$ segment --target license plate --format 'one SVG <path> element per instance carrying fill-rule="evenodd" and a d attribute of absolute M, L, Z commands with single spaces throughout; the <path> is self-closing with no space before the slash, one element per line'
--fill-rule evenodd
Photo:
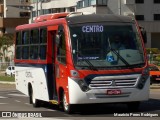
<path fill-rule="evenodd" d="M 107 90 L 107 95 L 117 95 L 121 94 L 121 90 Z"/>

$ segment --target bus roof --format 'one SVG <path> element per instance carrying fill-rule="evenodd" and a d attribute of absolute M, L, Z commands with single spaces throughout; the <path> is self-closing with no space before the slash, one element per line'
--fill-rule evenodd
<path fill-rule="evenodd" d="M 20 25 L 16 27 L 16 31 L 25 29 L 29 29 L 39 27 L 48 26 L 57 24 L 58 25 L 60 23 L 62 23 L 66 20 L 63 18 L 59 18 L 61 19 L 55 19 L 54 21 L 52 20 L 45 21 L 43 22 L 39 22 L 35 23 L 27 24 Z"/>
<path fill-rule="evenodd" d="M 67 17 L 68 13 L 59 13 L 64 16 L 66 15 L 66 17 L 62 18 L 57 14 L 52 14 L 49 16 L 48 14 L 47 16 L 55 18 L 56 19 L 53 19 L 47 18 L 48 20 L 44 21 L 42 19 L 46 18 L 46 17 L 45 16 L 41 16 L 41 21 L 40 19 L 39 22 L 37 18 L 35 21 L 35 23 L 21 25 L 16 27 L 16 30 L 27 29 L 28 29 L 36 27 L 45 26 L 56 24 L 58 25 L 60 22 L 61 20 L 61 23 L 65 21 L 66 18 L 66 23 L 67 21 L 69 25 L 70 24 L 87 23 L 102 22 L 120 22 L 124 23 L 129 22 L 127 23 L 135 21 L 130 17 L 126 16 L 115 15 L 111 14 L 96 14 L 82 15 L 70 16 L 72 17 L 68 16 Z"/>
<path fill-rule="evenodd" d="M 82 15 L 70 17 L 66 17 L 67 21 L 70 21 L 67 23 L 72 24 L 83 23 L 90 22 L 88 23 L 95 22 L 132 22 L 135 20 L 131 18 L 132 17 L 118 15 L 110 14 L 91 14 L 89 15 Z"/>

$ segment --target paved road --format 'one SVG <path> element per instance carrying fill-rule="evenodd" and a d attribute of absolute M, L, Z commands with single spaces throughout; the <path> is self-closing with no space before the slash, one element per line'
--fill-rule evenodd
<path fill-rule="evenodd" d="M 128 111 L 127 106 L 122 104 L 112 105 L 114 104 L 109 104 L 101 106 L 87 106 L 83 107 L 75 113 L 70 115 L 67 114 L 60 110 L 57 106 L 51 105 L 48 103 L 44 103 L 41 107 L 37 108 L 33 108 L 31 104 L 28 103 L 28 97 L 20 93 L 19 91 L 15 90 L 15 86 L 13 85 L 0 84 L 0 116 L 10 115 L 11 113 L 12 117 L 16 117 L 16 115 L 20 117 L 24 117 L 28 116 L 32 117 L 34 115 L 38 117 L 49 117 L 45 120 L 50 119 L 51 116 L 57 119 L 79 119 L 79 117 L 81 117 L 80 119 L 82 120 L 89 119 L 89 118 L 93 120 L 94 119 L 89 117 L 94 117 L 96 120 L 98 116 L 102 119 L 104 117 L 110 118 L 111 116 L 113 120 L 119 119 L 119 117 L 113 117 L 114 116 L 119 115 L 117 116 L 129 116 L 134 116 L 133 118 L 139 117 L 139 115 L 147 116 L 147 117 L 143 118 L 144 119 L 150 119 L 152 118 L 148 116 L 154 115 L 158 115 L 159 117 L 159 118 L 152 117 L 155 120 L 160 118 L 160 96 L 160 89 L 151 89 L 150 94 L 150 100 L 142 103 L 140 109 L 141 110 L 136 112 L 130 111 Z M 123 120 L 127 119 L 127 117 L 125 117 Z M 8 112 L 10 113 L 6 113 L 6 111 Z"/>

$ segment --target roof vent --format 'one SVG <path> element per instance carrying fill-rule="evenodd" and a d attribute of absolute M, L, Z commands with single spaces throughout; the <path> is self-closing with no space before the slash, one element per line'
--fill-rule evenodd
<path fill-rule="evenodd" d="M 67 17 L 71 17 L 83 15 L 96 14 L 93 12 L 71 12 L 71 13 L 67 15 Z"/>
<path fill-rule="evenodd" d="M 43 22 L 44 21 L 56 19 L 62 18 L 66 17 L 69 13 L 62 12 L 64 13 L 59 13 L 49 14 L 41 15 L 35 18 L 34 23 Z"/>

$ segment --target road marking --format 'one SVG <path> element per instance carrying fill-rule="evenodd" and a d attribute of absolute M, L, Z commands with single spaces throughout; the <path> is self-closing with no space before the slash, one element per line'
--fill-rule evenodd
<path fill-rule="evenodd" d="M 45 109 L 48 111 L 52 111 L 50 112 L 55 111 L 57 110 Z"/>
<path fill-rule="evenodd" d="M 28 97 L 26 95 L 20 94 L 8 94 L 8 95 L 13 96 L 24 97 Z"/>
<path fill-rule="evenodd" d="M 19 102 L 20 102 L 22 101 L 16 100 L 14 101 Z"/>
<path fill-rule="evenodd" d="M 0 103 L 0 105 L 7 104 L 9 103 Z"/>
<path fill-rule="evenodd" d="M 7 98 L 9 97 L 0 96 L 0 100 L 2 98 Z"/>
<path fill-rule="evenodd" d="M 27 105 L 32 105 L 29 103 L 24 103 Z"/>

